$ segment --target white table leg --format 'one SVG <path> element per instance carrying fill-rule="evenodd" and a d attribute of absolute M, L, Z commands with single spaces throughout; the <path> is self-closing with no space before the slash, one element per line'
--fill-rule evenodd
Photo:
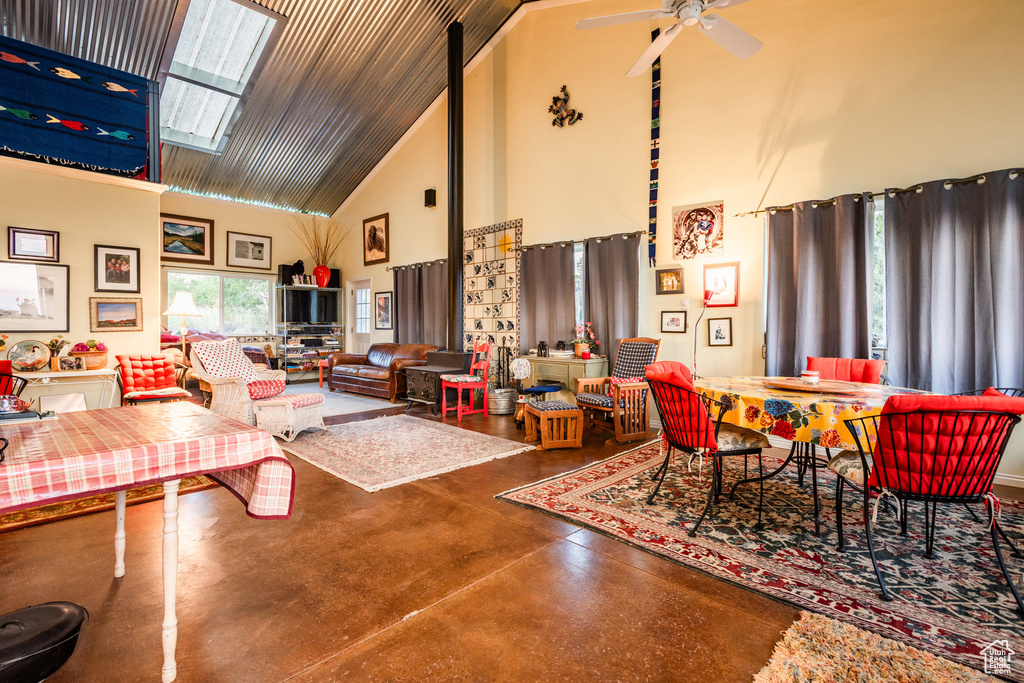
<path fill-rule="evenodd" d="M 162 683 L 169 683 L 176 678 L 176 667 L 175 654 L 177 631 L 176 606 L 176 583 L 178 564 L 178 537 L 177 528 L 178 506 L 177 494 L 180 480 L 164 481 L 163 573 L 164 585 L 164 613 L 162 637 L 164 660 L 162 671 Z"/>
<path fill-rule="evenodd" d="M 115 493 L 115 509 L 116 527 L 114 540 L 115 554 L 115 560 L 114 577 L 119 578 L 125 576 L 125 568 L 124 557 L 126 544 L 125 521 L 126 497 L 126 490 L 120 490 Z"/>

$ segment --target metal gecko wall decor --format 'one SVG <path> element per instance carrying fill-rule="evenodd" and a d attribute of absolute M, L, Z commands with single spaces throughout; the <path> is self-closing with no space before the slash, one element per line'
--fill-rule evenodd
<path fill-rule="evenodd" d="M 649 266 L 656 267 L 657 210 L 660 151 L 660 88 L 661 82 L 660 57 L 652 64 L 651 145 L 651 155 L 649 183 L 649 215 L 648 238 Z M 658 36 L 661 29 L 654 29 L 651 35 L 652 43 Z"/>
<path fill-rule="evenodd" d="M 557 95 L 552 98 L 552 102 L 547 111 L 556 115 L 552 120 L 552 126 L 563 127 L 566 125 L 573 125 L 583 119 L 583 113 L 573 109 L 569 108 L 568 103 L 570 95 L 567 90 L 567 85 L 561 87 L 561 96 Z"/>

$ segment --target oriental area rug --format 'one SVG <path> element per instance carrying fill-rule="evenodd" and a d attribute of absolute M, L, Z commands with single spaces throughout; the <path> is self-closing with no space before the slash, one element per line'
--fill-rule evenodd
<path fill-rule="evenodd" d="M 115 493 L 106 493 L 98 495 L 21 510 L 0 515 L 0 533 L 75 517 L 115 509 Z M 126 504 L 129 506 L 163 499 L 163 484 L 159 483 L 126 491 Z M 179 495 L 205 490 L 219 486 L 216 482 L 202 475 L 182 478 L 179 489 Z"/>
<path fill-rule="evenodd" d="M 899 536 L 899 525 L 890 514 L 880 511 L 874 534 L 877 555 L 894 601 L 882 600 L 863 532 L 862 497 L 848 494 L 844 502 L 845 552 L 837 552 L 834 519 L 834 474 L 819 471 L 818 487 L 822 509 L 822 536 L 813 536 L 813 512 L 810 482 L 799 485 L 795 468 L 765 483 L 765 526 L 757 530 L 757 486 L 741 486 L 734 500 L 728 500 L 729 486 L 743 476 L 742 457 L 724 459 L 724 496 L 693 539 L 687 535 L 705 503 L 710 484 L 709 468 L 688 470 L 684 457 L 677 457 L 654 504 L 646 505 L 654 474 L 663 460 L 658 443 L 636 449 L 557 477 L 501 494 L 499 498 L 554 515 L 663 557 L 781 601 L 837 619 L 983 671 L 986 647 L 1000 641 L 1016 652 L 1024 652 L 1024 622 L 1016 612 L 1015 603 L 998 566 L 985 522 L 975 522 L 963 506 L 940 506 L 934 558 L 924 558 L 923 507 L 911 502 L 908 536 Z M 1001 524 L 1019 547 L 1024 541 L 1024 505 L 1003 500 Z M 1012 575 L 1020 582 L 1024 558 L 1014 557 L 1003 544 L 1002 549 Z M 1015 657 L 1005 678 L 1024 682 L 1024 668 Z M 765 471 L 771 471 L 781 463 L 777 450 L 765 452 Z M 756 474 L 757 460 L 751 457 L 751 477 Z M 979 506 L 978 517 L 988 519 Z"/>
<path fill-rule="evenodd" d="M 321 431 L 305 431 L 290 443 L 280 442 L 283 449 L 324 470 L 367 491 L 372 492 L 534 449 L 533 446 L 474 432 L 412 416 L 390 416 L 333 426 Z"/>

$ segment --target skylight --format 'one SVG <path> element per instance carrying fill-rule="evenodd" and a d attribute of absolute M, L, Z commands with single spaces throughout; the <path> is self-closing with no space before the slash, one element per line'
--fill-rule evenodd
<path fill-rule="evenodd" d="M 247 0 L 190 0 L 170 65 L 162 71 L 163 83 L 160 106 L 161 137 L 163 142 L 213 152 L 222 151 L 235 121 L 240 113 L 253 81 L 273 47 L 286 21 L 284 17 Z"/>

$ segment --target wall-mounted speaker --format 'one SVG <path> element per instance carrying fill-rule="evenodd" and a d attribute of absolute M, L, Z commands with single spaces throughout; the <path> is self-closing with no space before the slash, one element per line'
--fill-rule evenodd
<path fill-rule="evenodd" d="M 425 190 L 424 196 L 424 201 L 425 207 L 430 208 L 436 207 L 436 189 L 432 188 Z"/>

